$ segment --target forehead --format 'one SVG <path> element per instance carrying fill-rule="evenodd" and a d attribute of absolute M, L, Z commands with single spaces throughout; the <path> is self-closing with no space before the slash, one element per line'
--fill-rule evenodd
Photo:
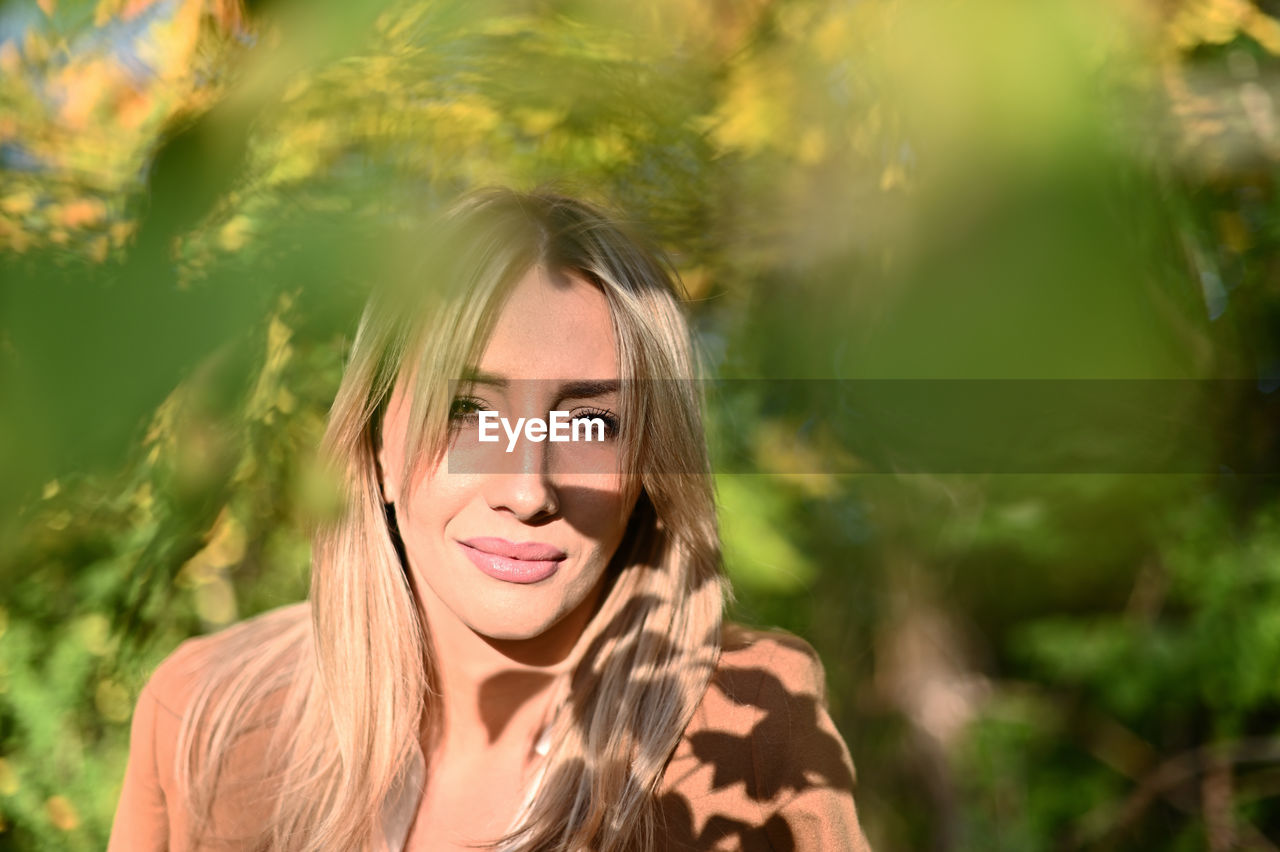
<path fill-rule="evenodd" d="M 574 273 L 550 273 L 541 266 L 535 266 L 516 283 L 498 313 L 493 330 L 477 366 L 481 371 L 513 379 L 591 379 L 610 380 L 619 378 L 617 348 L 611 314 L 606 297 L 599 287 Z"/>

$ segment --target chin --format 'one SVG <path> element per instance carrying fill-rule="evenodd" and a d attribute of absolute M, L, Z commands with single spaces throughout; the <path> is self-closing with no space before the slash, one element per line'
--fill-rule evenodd
<path fill-rule="evenodd" d="M 563 647 L 565 642 L 564 637 L 558 635 L 554 629 L 558 622 L 541 622 L 534 624 L 530 623 L 493 625 L 479 625 L 472 628 L 489 642 L 504 646 L 505 652 L 524 662 L 551 662 L 559 659 L 568 648 Z"/>
<path fill-rule="evenodd" d="M 509 612 L 488 612 L 467 620 L 470 628 L 475 632 L 489 639 L 500 641 L 526 641 L 536 639 L 550 632 L 562 616 L 559 614 L 532 612 L 528 606 L 512 608 Z"/>
<path fill-rule="evenodd" d="M 536 627 L 528 628 L 505 625 L 499 628 L 492 628 L 476 629 L 477 632 L 491 640 L 505 642 L 516 642 L 533 640 L 545 634 L 549 628 L 545 627 Z"/>

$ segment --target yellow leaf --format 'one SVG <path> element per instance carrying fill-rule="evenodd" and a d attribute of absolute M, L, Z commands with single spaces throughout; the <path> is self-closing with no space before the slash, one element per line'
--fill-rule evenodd
<path fill-rule="evenodd" d="M 905 182 L 906 175 L 900 164 L 892 163 L 883 170 L 879 185 L 881 191 L 887 192 L 895 188 L 901 187 Z"/>
<path fill-rule="evenodd" d="M 297 99 L 309 89 L 311 82 L 309 78 L 305 76 L 300 76 L 288 85 L 285 89 L 282 99 L 286 103 Z"/>
<path fill-rule="evenodd" d="M 117 0 L 100 0 L 95 8 L 94 19 L 94 27 L 101 28 L 108 23 L 118 10 L 118 4 Z"/>
<path fill-rule="evenodd" d="M 200 617 L 210 624 L 221 625 L 234 621 L 237 616 L 237 607 L 233 588 L 226 578 L 219 576 L 211 582 L 197 588 L 194 593 L 196 609 Z"/>
<path fill-rule="evenodd" d="M 21 254 L 32 244 L 31 236 L 21 227 L 0 217 L 0 246 L 5 246 L 17 253 Z"/>
<path fill-rule="evenodd" d="M 135 226 L 135 222 L 116 222 L 111 225 L 109 229 L 109 233 L 112 244 L 117 247 L 123 246 L 133 233 Z"/>
<path fill-rule="evenodd" d="M 157 104 L 157 99 L 149 92 L 132 88 L 119 94 L 116 101 L 116 120 L 120 127 L 130 130 L 138 130 L 152 114 Z"/>
<path fill-rule="evenodd" d="M 154 499 L 152 489 L 149 482 L 144 482 L 133 494 L 131 502 L 135 510 L 141 513 L 145 516 L 149 515 L 154 505 Z"/>
<path fill-rule="evenodd" d="M 30 212 L 34 207 L 35 199 L 34 194 L 27 189 L 8 196 L 0 201 L 0 209 L 11 215 L 20 216 Z"/>
<path fill-rule="evenodd" d="M 49 41 L 34 29 L 28 29 L 24 35 L 22 53 L 29 63 L 35 65 L 41 65 L 48 59 L 51 49 Z"/>
<path fill-rule="evenodd" d="M 101 656 L 107 653 L 111 648 L 110 625 L 106 617 L 99 613 L 91 613 L 81 619 L 78 626 L 79 638 L 87 650 L 95 656 Z"/>
<path fill-rule="evenodd" d="M 519 125 L 524 132 L 531 136 L 540 136 L 548 132 L 562 122 L 565 117 L 565 113 L 559 110 L 545 109 L 520 109 L 516 114 Z"/>
<path fill-rule="evenodd" d="M 797 145 L 796 154 L 798 159 L 802 164 L 813 165 L 821 161 L 826 154 L 827 146 L 826 134 L 819 127 L 810 127 L 801 134 Z"/>
<path fill-rule="evenodd" d="M 20 786 L 18 776 L 9 761 L 0 757 L 0 795 L 11 796 L 17 792 Z"/>
<path fill-rule="evenodd" d="M 102 201 L 94 198 L 81 198 L 68 202 L 59 209 L 57 218 L 68 228 L 77 228 L 92 225 L 104 218 L 106 210 Z"/>
<path fill-rule="evenodd" d="M 761 73 L 744 69 L 735 75 L 714 121 L 712 136 L 721 148 L 728 150 L 738 150 L 749 154 L 758 152 L 768 145 L 779 122 Z"/>
<path fill-rule="evenodd" d="M 65 796 L 56 795 L 49 798 L 45 804 L 46 815 L 52 824 L 57 828 L 65 832 L 73 831 L 81 824 L 78 813 L 72 804 Z"/>
<path fill-rule="evenodd" d="M 0 47 L 0 71 L 7 75 L 16 75 L 20 69 L 21 65 L 21 56 L 15 41 L 10 40 L 3 43 Z"/>
<path fill-rule="evenodd" d="M 224 224 L 219 232 L 219 245 L 228 252 L 239 251 L 247 242 L 251 224 L 250 220 L 245 215 L 237 215 Z"/>
<path fill-rule="evenodd" d="M 128 692 L 123 685 L 116 681 L 109 679 L 99 681 L 95 694 L 95 705 L 101 715 L 106 719 L 113 722 L 123 722 L 129 719 L 131 715 L 132 707 Z"/>
<path fill-rule="evenodd" d="M 209 535 L 207 545 L 184 565 L 182 570 L 189 580 L 197 585 L 214 582 L 222 569 L 238 563 L 244 556 L 246 548 L 246 535 L 243 525 L 224 507 Z"/>
<path fill-rule="evenodd" d="M 844 57 L 850 50 L 850 22 L 847 15 L 831 14 L 824 18 L 813 34 L 812 43 L 819 57 L 825 62 L 832 63 Z"/>
<path fill-rule="evenodd" d="M 1261 46 L 1270 53 L 1274 55 L 1280 55 L 1280 22 L 1262 12 L 1258 11 L 1249 17 L 1243 29 L 1252 38 Z"/>

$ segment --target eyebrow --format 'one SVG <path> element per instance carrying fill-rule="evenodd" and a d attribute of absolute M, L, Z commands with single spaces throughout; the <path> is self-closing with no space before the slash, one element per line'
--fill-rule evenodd
<path fill-rule="evenodd" d="M 557 395 L 559 399 L 569 399 L 592 398 L 618 392 L 621 384 L 619 380 L 571 380 L 560 384 Z M 502 376 L 474 369 L 463 370 L 462 383 L 482 385 L 505 389 L 510 386 L 511 381 Z"/>
<path fill-rule="evenodd" d="M 582 380 L 563 383 L 560 388 L 560 398 L 590 398 L 615 393 L 619 390 L 621 383 L 617 380 Z"/>
<path fill-rule="evenodd" d="M 476 369 L 468 368 L 464 371 L 459 383 L 472 384 L 477 384 L 505 388 L 509 385 L 508 380 L 495 374 L 486 373 Z"/>

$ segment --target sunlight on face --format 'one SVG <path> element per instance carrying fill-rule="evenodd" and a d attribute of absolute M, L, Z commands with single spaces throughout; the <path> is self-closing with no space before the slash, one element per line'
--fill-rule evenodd
<path fill-rule="evenodd" d="M 496 446 L 496 463 L 465 473 L 449 472 L 448 455 L 417 470 L 408 489 L 394 479 L 402 469 L 409 401 L 405 388 L 397 385 L 387 412 L 380 455 L 388 500 L 394 503 L 409 565 L 434 630 L 440 619 L 454 619 L 484 637 L 496 640 L 529 640 L 544 637 L 572 644 L 589 614 L 636 500 L 623 475 L 556 466 L 556 453 L 566 445 L 520 440 L 512 454 L 505 453 L 506 437 Z M 583 416 L 617 416 L 619 367 L 609 307 L 599 288 L 575 275 L 550 276 L 537 266 L 517 283 L 503 306 L 470 386 L 462 389 L 454 404 L 455 444 L 474 439 L 477 410 L 494 410 L 506 417 L 547 417 L 552 410 L 567 410 Z M 591 452 L 617 455 L 616 439 L 598 446 Z"/>

